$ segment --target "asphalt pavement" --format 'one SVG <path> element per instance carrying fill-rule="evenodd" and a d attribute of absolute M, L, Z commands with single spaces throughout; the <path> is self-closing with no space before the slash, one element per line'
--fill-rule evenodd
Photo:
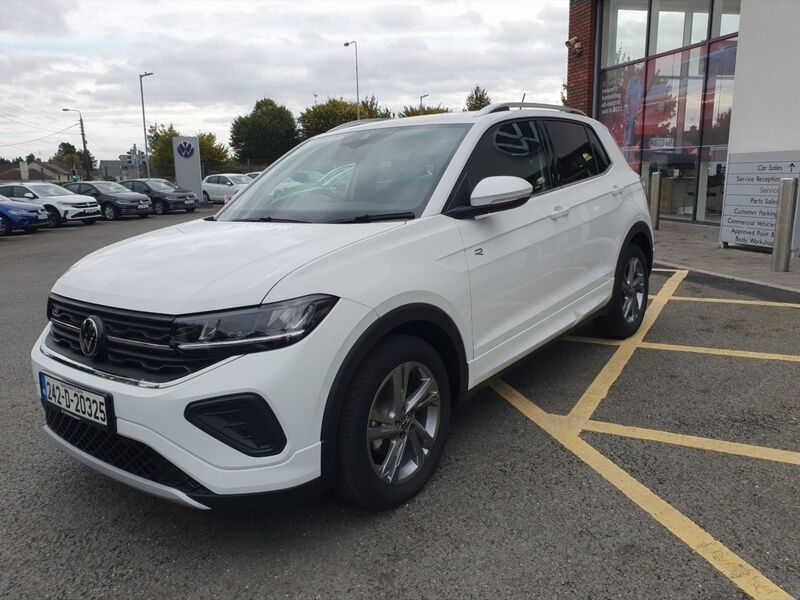
<path fill-rule="evenodd" d="M 800 378 L 800 295 L 673 269 L 653 273 L 649 319 L 639 338 L 619 343 L 596 339 L 590 327 L 577 330 L 514 365 L 457 411 L 444 458 L 432 481 L 420 495 L 395 511 L 364 511 L 331 494 L 290 507 L 234 512 L 193 511 L 143 494 L 93 472 L 48 446 L 42 433 L 43 416 L 30 369 L 29 350 L 44 325 L 47 290 L 74 261 L 97 248 L 140 233 L 209 214 L 204 212 L 57 229 L 0 239 L 0 304 L 3 308 L 0 389 L 0 598 L 694 598 L 787 597 L 800 595 L 800 424 L 797 389 Z"/>

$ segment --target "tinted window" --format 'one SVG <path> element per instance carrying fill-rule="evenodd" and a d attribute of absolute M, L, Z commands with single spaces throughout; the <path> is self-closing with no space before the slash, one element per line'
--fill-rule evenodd
<path fill-rule="evenodd" d="M 594 156 L 594 150 L 591 144 L 585 127 L 579 123 L 566 121 L 548 120 L 546 124 L 556 162 L 556 168 L 561 184 L 573 183 L 592 176 L 598 174 L 598 166 Z"/>
<path fill-rule="evenodd" d="M 534 194 L 544 191 L 552 187 L 547 159 L 535 121 L 526 120 L 503 123 L 493 127 L 479 141 L 466 166 L 465 175 L 456 191 L 455 205 L 468 205 L 472 190 L 484 177 L 503 175 L 523 178 L 532 185 Z"/>
<path fill-rule="evenodd" d="M 134 182 L 130 182 L 126 181 L 125 182 L 121 182 L 121 185 L 127 188 L 132 190 L 135 189 L 134 186 Z"/>
<path fill-rule="evenodd" d="M 25 196 L 26 193 L 31 193 L 33 192 L 29 189 L 25 187 L 19 186 L 15 186 L 14 189 L 14 195 L 21 198 Z"/>
<path fill-rule="evenodd" d="M 1 186 L 0 189 L 0 195 L 2 195 L 8 197 L 14 197 L 14 187 L 12 186 Z"/>
<path fill-rule="evenodd" d="M 597 166 L 598 173 L 602 173 L 607 169 L 610 164 L 610 160 L 605 150 L 594 131 L 590 128 L 586 129 L 592 145 L 594 156 Z"/>
<path fill-rule="evenodd" d="M 216 176 L 213 176 L 208 179 L 208 183 L 212 184 L 216 184 L 220 183 L 220 178 Z"/>

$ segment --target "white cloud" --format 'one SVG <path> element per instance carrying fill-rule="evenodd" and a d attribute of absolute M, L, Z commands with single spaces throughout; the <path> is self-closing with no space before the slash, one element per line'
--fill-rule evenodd
<path fill-rule="evenodd" d="M 460 110 L 467 92 L 476 82 L 487 88 L 495 100 L 519 99 L 525 92 L 528 100 L 557 102 L 566 67 L 565 47 L 569 0 L 351 2 L 228 2 L 182 1 L 138 2 L 118 1 L 40 2 L 5 0 L 0 33 L 0 155 L 10 157 L 31 152 L 48 158 L 61 140 L 80 141 L 74 132 L 19 146 L 2 145 L 32 139 L 68 126 L 75 118 L 59 110 L 66 105 L 83 111 L 90 148 L 97 157 L 112 158 L 142 138 L 137 74 L 148 70 L 156 74 L 144 81 L 148 121 L 171 122 L 182 132 L 210 131 L 227 143 L 232 118 L 249 110 L 258 98 L 270 97 L 287 106 L 295 115 L 312 103 L 314 92 L 321 97 L 355 97 L 353 48 L 343 48 L 343 41 L 358 39 L 361 97 L 373 94 L 393 111 L 418 102 L 419 94 L 430 94 L 426 101 Z"/>

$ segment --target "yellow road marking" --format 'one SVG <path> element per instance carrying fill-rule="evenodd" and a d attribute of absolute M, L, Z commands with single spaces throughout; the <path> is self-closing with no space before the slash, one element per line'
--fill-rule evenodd
<path fill-rule="evenodd" d="M 638 348 L 647 349 L 704 354 L 723 356 L 764 360 L 795 362 L 800 362 L 800 355 L 760 352 L 740 350 L 716 348 L 694 346 L 651 342 L 641 342 Z"/>
<path fill-rule="evenodd" d="M 666 272 L 673 273 L 678 271 L 678 269 L 664 268 L 653 268 L 652 267 L 651 272 Z"/>
<path fill-rule="evenodd" d="M 746 562 L 699 526 L 579 437 L 579 429 L 573 419 L 549 415 L 507 384 L 499 380 L 494 380 L 491 387 L 522 413 L 609 482 L 674 535 L 707 561 L 743 591 L 753 597 L 766 600 L 779 599 L 792 598 L 754 567 Z"/>
<path fill-rule="evenodd" d="M 649 306 L 639 329 L 633 336 L 623 341 L 583 395 L 570 412 L 570 416 L 579 420 L 588 421 L 601 401 L 605 398 L 610 388 L 619 376 L 636 349 L 652 326 L 669 299 L 689 272 L 683 269 L 674 273 L 664 284 Z"/>
<path fill-rule="evenodd" d="M 682 296 L 674 296 L 669 300 L 674 301 L 694 302 L 709 303 L 732 304 L 759 306 L 787 308 L 800 308 L 800 303 L 791 303 L 770 301 L 735 299 L 713 298 L 688 297 Z"/>
<path fill-rule="evenodd" d="M 623 340 L 590 337 L 586 336 L 566 336 L 562 339 L 565 341 L 613 346 L 620 346 Z"/>
<path fill-rule="evenodd" d="M 730 454 L 800 466 L 800 452 L 796 452 L 740 443 L 650 429 L 591 420 L 585 426 L 583 430 L 637 439 L 652 441 Z"/>

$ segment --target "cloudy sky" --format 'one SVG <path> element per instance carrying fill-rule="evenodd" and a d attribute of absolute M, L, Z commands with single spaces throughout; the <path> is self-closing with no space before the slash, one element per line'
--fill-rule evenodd
<path fill-rule="evenodd" d="M 393 2 L 331 0 L 326 2 L 190 1 L 172 0 L 129 2 L 121 0 L 52 2 L 45 0 L 4 0 L 0 28 L 0 155 L 9 158 L 30 153 L 49 159 L 62 139 L 80 145 L 77 126 L 49 136 L 75 123 L 77 114 L 60 112 L 63 106 L 83 111 L 89 148 L 98 158 L 115 158 L 134 143 L 143 144 L 138 74 L 149 70 L 156 74 L 144 80 L 147 122 L 171 122 L 185 135 L 209 130 L 227 144 L 232 119 L 249 111 L 258 98 L 271 97 L 297 114 L 319 97 L 355 98 L 354 49 L 343 47 L 343 41 L 358 40 L 361 97 L 375 94 L 380 103 L 396 111 L 427 93 L 426 102 L 461 109 L 466 93 L 476 82 L 487 88 L 495 101 L 521 99 L 556 103 L 566 72 L 566 38 L 569 0 L 517 0 Z"/>

